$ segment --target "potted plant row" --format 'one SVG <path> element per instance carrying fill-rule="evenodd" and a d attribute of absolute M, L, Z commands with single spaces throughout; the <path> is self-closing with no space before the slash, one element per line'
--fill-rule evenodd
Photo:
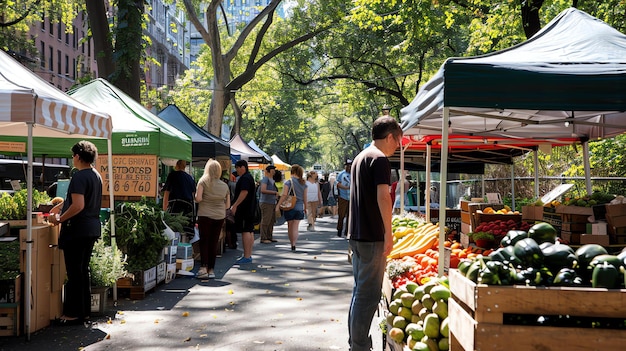
<path fill-rule="evenodd" d="M 127 275 L 126 266 L 126 258 L 118 248 L 106 244 L 104 239 L 100 238 L 95 244 L 93 250 L 89 266 L 90 270 L 90 277 L 92 301 L 92 313 L 103 314 L 108 289 L 114 285 L 118 279 Z"/>
<path fill-rule="evenodd" d="M 158 204 L 144 197 L 139 202 L 125 202 L 115 205 L 115 232 L 116 244 L 119 249 L 127 258 L 127 264 L 126 269 L 129 273 L 125 279 L 131 280 L 131 286 L 143 286 L 149 291 L 148 284 L 153 284 L 152 281 L 145 281 L 145 272 L 150 271 L 161 261 L 164 247 L 168 245 L 171 240 L 162 233 L 165 229 L 165 223 L 175 231 L 180 227 L 179 222 L 189 223 L 189 218 L 179 215 L 171 215 L 163 212 Z M 110 218 L 105 224 L 103 230 L 103 238 L 107 244 L 111 245 L 111 223 Z M 128 282 L 118 282 L 118 286 L 126 286 Z"/>

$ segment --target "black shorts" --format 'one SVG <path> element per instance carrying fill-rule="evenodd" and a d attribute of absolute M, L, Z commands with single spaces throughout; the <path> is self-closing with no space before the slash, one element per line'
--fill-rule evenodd
<path fill-rule="evenodd" d="M 237 211 L 235 218 L 235 229 L 237 233 L 249 232 L 253 232 L 255 224 L 254 223 L 254 215 L 249 216 L 247 215 L 240 215 Z"/>

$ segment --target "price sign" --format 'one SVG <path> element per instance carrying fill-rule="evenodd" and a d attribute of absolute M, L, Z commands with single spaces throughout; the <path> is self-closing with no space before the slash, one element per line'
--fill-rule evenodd
<path fill-rule="evenodd" d="M 109 195 L 109 182 L 113 181 L 113 187 L 114 195 L 125 196 L 137 196 L 156 197 L 158 188 L 157 184 L 158 172 L 157 155 L 113 155 L 112 158 L 113 163 L 112 167 L 113 175 L 113 180 L 109 179 L 108 155 L 99 155 L 97 162 L 96 167 L 102 178 L 103 182 L 103 195 Z"/>

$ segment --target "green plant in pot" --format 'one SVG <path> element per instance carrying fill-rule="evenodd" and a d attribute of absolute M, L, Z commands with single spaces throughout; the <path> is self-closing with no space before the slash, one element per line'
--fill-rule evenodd
<path fill-rule="evenodd" d="M 90 269 L 90 274 L 91 286 L 105 288 L 113 286 L 119 278 L 126 276 L 126 260 L 121 251 L 106 244 L 104 239 L 100 238 L 95 244 L 93 249 L 89 267 Z"/>
<path fill-rule="evenodd" d="M 495 238 L 493 234 L 489 232 L 480 231 L 482 232 L 477 232 L 469 233 L 468 236 L 475 242 L 476 246 L 483 248 L 491 248 L 495 242 Z"/>

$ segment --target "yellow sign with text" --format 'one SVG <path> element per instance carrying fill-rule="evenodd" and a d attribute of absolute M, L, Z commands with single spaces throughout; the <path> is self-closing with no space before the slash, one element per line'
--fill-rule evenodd
<path fill-rule="evenodd" d="M 156 197 L 158 188 L 158 160 L 156 155 L 112 155 L 113 164 L 112 168 L 113 174 L 113 191 L 115 196 L 137 196 Z M 103 182 L 103 195 L 109 195 L 109 188 L 108 155 L 99 155 L 97 162 L 96 167 L 102 178 Z"/>
<path fill-rule="evenodd" d="M 0 151 L 11 152 L 19 152 L 23 153 L 26 152 L 26 143 L 22 142 L 0 142 Z"/>

